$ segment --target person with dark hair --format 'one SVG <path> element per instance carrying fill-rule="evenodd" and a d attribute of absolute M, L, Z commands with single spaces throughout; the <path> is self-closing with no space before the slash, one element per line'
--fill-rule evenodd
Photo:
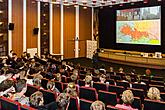
<path fill-rule="evenodd" d="M 29 98 L 24 95 L 27 89 L 26 80 L 25 79 L 21 79 L 17 81 L 15 85 L 15 87 L 16 93 L 12 95 L 11 99 L 20 102 L 18 103 L 29 105 Z"/>
<path fill-rule="evenodd" d="M 98 60 L 98 53 L 97 48 L 93 53 L 92 61 L 93 65 L 97 68 L 98 64 L 97 66 Z"/>
<path fill-rule="evenodd" d="M 11 97 L 11 93 L 14 92 L 15 92 L 14 83 L 14 81 L 10 80 L 7 79 L 7 80 L 2 81 L 0 84 L 0 96 Z"/>
<path fill-rule="evenodd" d="M 47 89 L 54 92 L 60 93 L 60 91 L 55 87 L 55 83 L 54 80 L 49 80 L 51 81 L 48 81 L 47 85 Z"/>

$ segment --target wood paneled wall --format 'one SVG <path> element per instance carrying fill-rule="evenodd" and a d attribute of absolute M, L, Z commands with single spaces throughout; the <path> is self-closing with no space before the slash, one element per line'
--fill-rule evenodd
<path fill-rule="evenodd" d="M 79 57 L 85 57 L 86 55 L 86 40 L 91 40 L 92 38 L 92 10 L 91 8 L 83 9 L 82 5 L 81 7 L 80 5 L 79 16 L 79 40 L 80 38 L 79 46 L 80 50 Z"/>
<path fill-rule="evenodd" d="M 26 33 L 27 37 L 26 35 L 27 39 L 26 39 L 27 41 L 27 49 L 30 48 L 37 48 L 37 39 L 38 35 L 34 35 L 33 33 L 33 29 L 36 28 L 37 28 L 37 2 L 36 2 L 33 0 L 26 0 L 27 2 L 27 13 L 26 18 L 27 16 L 26 21 L 27 24 L 26 29 Z"/>
<path fill-rule="evenodd" d="M 15 53 L 17 53 L 18 57 L 19 56 L 22 54 L 23 50 L 23 0 L 13 0 L 12 3 L 12 21 L 14 24 L 14 30 L 12 32 L 12 48 Z"/>
<path fill-rule="evenodd" d="M 75 21 L 75 8 L 76 7 L 72 6 L 67 7 L 69 6 L 64 6 L 64 29 L 63 27 L 64 31 L 64 58 L 74 58 L 75 52 L 74 53 L 75 44 L 75 40 L 74 42 L 75 36 L 75 24 L 76 26 Z"/>
<path fill-rule="evenodd" d="M 56 54 L 60 54 L 60 47 L 61 43 L 59 42 L 61 42 L 60 37 L 61 39 L 60 29 L 61 31 L 61 18 L 60 7 L 61 9 L 60 5 L 53 5 L 53 18 L 52 25 L 53 23 L 52 29 L 53 33 L 52 31 L 53 40 L 53 44 L 52 42 L 53 48 L 52 46 L 53 50 L 53 53 Z"/>

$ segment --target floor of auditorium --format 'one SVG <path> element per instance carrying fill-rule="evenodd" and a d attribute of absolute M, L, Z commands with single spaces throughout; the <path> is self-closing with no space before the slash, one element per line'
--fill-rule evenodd
<path fill-rule="evenodd" d="M 100 65 L 104 64 L 106 69 L 110 69 L 109 68 L 111 65 L 114 69 L 114 71 L 116 71 L 120 68 L 118 67 L 122 67 L 124 68 L 124 72 L 128 72 L 127 73 L 131 72 L 132 69 L 135 69 L 136 71 L 136 73 L 141 74 L 145 74 L 145 72 L 146 68 L 140 67 L 131 66 L 120 64 L 113 63 L 109 62 L 102 61 L 98 61 L 97 65 L 102 66 Z M 66 59 L 66 61 L 69 61 L 74 63 L 75 64 L 80 63 L 82 67 L 83 66 L 90 67 L 94 67 L 94 64 L 93 64 L 91 59 L 85 58 L 74 58 L 72 59 Z M 150 71 L 151 70 L 152 75 L 156 76 L 160 76 L 165 78 L 165 69 L 152 69 L 151 67 Z"/>

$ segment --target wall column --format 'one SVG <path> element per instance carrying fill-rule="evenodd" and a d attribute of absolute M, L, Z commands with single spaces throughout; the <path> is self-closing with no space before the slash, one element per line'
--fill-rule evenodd
<path fill-rule="evenodd" d="M 52 23 L 53 11 L 53 5 L 54 4 L 50 3 L 49 11 L 50 11 L 49 17 L 50 21 L 49 24 L 50 22 L 49 26 L 50 24 L 50 32 L 49 45 L 49 50 L 50 54 L 53 54 L 53 40 L 52 36 L 53 38 L 52 33 L 52 29 L 53 21 Z"/>
<path fill-rule="evenodd" d="M 12 0 L 8 0 L 8 23 L 12 23 Z M 10 52 L 11 49 L 12 51 L 12 31 L 10 30 L 8 30 L 8 55 Z"/>
<path fill-rule="evenodd" d="M 23 52 L 27 51 L 26 50 L 26 0 L 23 0 Z"/>
<path fill-rule="evenodd" d="M 64 38 L 63 33 L 63 25 L 64 19 L 63 21 L 64 16 L 62 15 L 64 15 L 64 11 L 63 4 L 61 4 L 61 51 L 60 49 L 61 53 L 61 60 L 63 60 L 64 50 L 64 46 L 63 41 L 64 43 L 63 36 Z"/>
<path fill-rule="evenodd" d="M 40 57 L 40 29 L 41 31 L 40 26 L 40 1 L 37 1 L 38 7 L 37 5 L 38 9 L 37 7 L 38 19 L 38 29 L 39 27 L 38 36 L 38 44 L 37 48 L 39 57 Z"/>
<path fill-rule="evenodd" d="M 75 42 L 75 58 L 78 58 L 79 56 L 79 6 L 76 6 L 76 29 Z"/>

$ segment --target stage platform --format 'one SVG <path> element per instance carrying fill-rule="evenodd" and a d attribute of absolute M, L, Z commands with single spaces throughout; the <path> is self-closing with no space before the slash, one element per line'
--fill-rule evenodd
<path fill-rule="evenodd" d="M 165 69 L 165 60 L 164 56 L 163 58 L 153 58 L 153 54 L 155 53 L 148 53 L 149 55 L 148 57 L 144 57 L 142 56 L 142 52 L 129 51 L 119 50 L 104 50 L 98 54 L 100 60 L 106 61 L 114 63 L 123 64 L 131 66 L 144 67 L 148 68 L 161 69 Z"/>

